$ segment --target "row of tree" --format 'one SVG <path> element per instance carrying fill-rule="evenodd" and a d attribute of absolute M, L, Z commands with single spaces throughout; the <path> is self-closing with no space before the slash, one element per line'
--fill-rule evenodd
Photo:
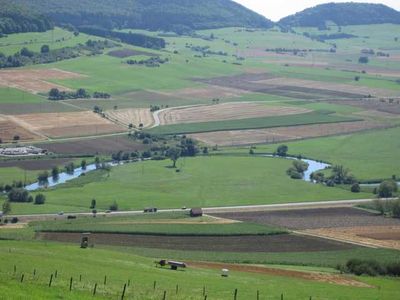
<path fill-rule="evenodd" d="M 89 98 L 102 99 L 108 99 L 112 96 L 110 94 L 103 92 L 94 92 L 93 95 L 92 95 L 86 91 L 87 90 L 81 88 L 75 91 L 61 91 L 57 88 L 53 88 L 49 91 L 48 95 L 48 99 L 51 100 L 55 101 L 73 99 L 85 99 Z"/>

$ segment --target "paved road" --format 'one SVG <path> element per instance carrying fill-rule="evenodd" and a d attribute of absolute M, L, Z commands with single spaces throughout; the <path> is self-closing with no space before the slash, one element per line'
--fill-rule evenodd
<path fill-rule="evenodd" d="M 327 201 L 321 202 L 305 202 L 293 203 L 279 204 L 257 205 L 240 206 L 222 207 L 213 207 L 203 208 L 204 213 L 208 213 L 237 212 L 273 211 L 276 210 L 291 210 L 296 209 L 319 208 L 344 207 L 350 207 L 359 204 L 373 201 L 374 199 L 358 199 L 354 200 Z M 15 215 L 22 221 L 38 220 L 55 219 L 56 214 L 43 214 L 21 215 Z M 125 216 L 143 214 L 142 210 L 138 211 L 122 211 L 107 213 L 102 212 L 97 214 L 99 216 L 105 215 L 116 216 Z M 64 215 L 88 216 L 92 216 L 93 214 L 89 212 L 85 213 L 67 213 Z M 160 212 L 175 212 L 182 211 L 182 209 L 171 209 L 157 210 Z M 60 218 L 66 216 L 59 216 Z"/>

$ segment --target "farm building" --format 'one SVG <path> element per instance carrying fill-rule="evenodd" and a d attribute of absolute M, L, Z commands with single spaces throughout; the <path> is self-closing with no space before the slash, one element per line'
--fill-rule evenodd
<path fill-rule="evenodd" d="M 190 211 L 190 216 L 193 217 L 199 217 L 203 216 L 203 212 L 201 208 L 192 208 Z"/>

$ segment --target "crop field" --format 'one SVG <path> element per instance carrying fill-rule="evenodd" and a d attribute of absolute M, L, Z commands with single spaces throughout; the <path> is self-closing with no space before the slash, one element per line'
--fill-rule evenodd
<path fill-rule="evenodd" d="M 147 128 L 153 126 L 154 122 L 153 114 L 151 113 L 150 109 L 144 108 L 137 109 L 124 109 L 110 110 L 105 112 L 107 120 L 115 121 L 120 124 L 122 124 L 128 127 L 131 124 L 137 128 L 139 128 L 141 124 L 143 128 Z"/>
<path fill-rule="evenodd" d="M 61 90 L 70 90 L 69 88 L 49 82 L 51 80 L 62 80 L 76 78 L 81 78 L 82 75 L 54 68 L 52 69 L 35 69 L 13 70 L 0 70 L 0 87 L 9 87 L 18 89 L 29 92 L 35 94 L 42 92 L 47 92 L 53 88 L 57 88 Z"/>
<path fill-rule="evenodd" d="M 0 161 L 0 168 L 19 168 L 25 170 L 33 171 L 44 170 L 50 169 L 55 166 L 65 165 L 69 162 L 73 161 L 73 159 L 63 158 L 59 158 L 61 159 L 34 159 L 12 160 L 8 160 Z"/>
<path fill-rule="evenodd" d="M 146 51 L 142 51 L 124 48 L 124 49 L 113 50 L 108 52 L 108 55 L 119 58 L 125 58 L 133 56 L 148 56 L 152 57 L 153 56 L 157 56 L 156 54 Z"/>
<path fill-rule="evenodd" d="M 280 253 L 289 252 L 335 251 L 352 249 L 353 245 L 312 237 L 303 236 L 291 234 L 276 235 L 240 236 L 183 236 L 147 235 L 94 233 L 90 236 L 96 244 L 120 246 L 133 246 L 147 248 L 152 248 L 176 250 L 195 251 L 226 252 L 278 252 Z M 39 234 L 39 239 L 61 242 L 79 243 L 81 233 L 55 232 L 44 232 Z"/>
<path fill-rule="evenodd" d="M 149 130 L 149 132 L 156 134 L 178 134 L 189 133 L 208 132 L 232 130 L 268 128 L 294 126 L 303 125 L 318 124 L 337 123 L 344 122 L 361 121 L 362 119 L 358 117 L 344 116 L 336 115 L 329 111 L 313 111 L 313 112 L 289 115 L 281 116 L 274 116 L 222 121 L 213 121 L 196 123 L 178 124 L 160 126 Z"/>
<path fill-rule="evenodd" d="M 343 104 L 367 110 L 372 110 L 374 111 L 387 113 L 393 115 L 399 115 L 400 113 L 400 100 L 393 101 L 392 103 L 389 103 L 389 100 L 380 101 L 372 100 L 367 100 L 365 99 L 361 101 L 352 101 L 346 100 L 348 101 L 333 100 L 329 101 L 330 103 Z"/>
<path fill-rule="evenodd" d="M 189 123 L 204 122 L 229 120 L 253 118 L 261 117 L 294 115 L 311 112 L 309 110 L 299 107 L 268 106 L 261 103 L 227 103 L 214 105 L 177 108 L 173 108 L 165 110 L 158 114 L 160 120 L 160 124 L 163 125 Z"/>
<path fill-rule="evenodd" d="M 30 128 L 34 131 L 46 136 L 55 137 L 64 137 L 85 136 L 118 132 L 122 132 L 123 128 L 94 113 L 89 111 L 83 112 L 54 113 L 38 114 L 27 114 L 14 116 L 13 119 L 20 124 L 23 124 L 25 128 Z"/>
<path fill-rule="evenodd" d="M 42 143 L 38 145 L 38 146 L 58 154 L 64 154 L 69 155 L 73 154 L 110 155 L 117 150 L 124 151 L 140 151 L 147 150 L 149 146 L 144 145 L 142 142 L 136 142 L 125 135 L 114 135 L 116 136 L 101 137 L 86 139 L 80 139 L 65 141 L 46 143 Z"/>
<path fill-rule="evenodd" d="M 330 124 L 304 125 L 263 129 L 240 130 L 226 131 L 211 132 L 190 134 L 189 136 L 195 139 L 203 142 L 209 145 L 229 146 L 242 145 L 247 145 L 284 142 L 285 141 L 299 140 L 324 136 L 330 136 L 342 134 L 347 134 L 367 130 L 383 128 L 387 126 L 386 124 L 374 121 L 360 121 L 356 122 L 345 122 Z"/>
<path fill-rule="evenodd" d="M 32 130 L 28 130 L 28 129 L 23 127 L 19 124 L 8 117 L 4 116 L 4 117 L 0 116 L 0 136 L 1 140 L 5 143 L 13 141 L 15 136 L 18 136 L 20 141 L 35 141 L 42 140 L 44 139 L 43 135 L 36 133 Z"/>
<path fill-rule="evenodd" d="M 302 209 L 275 211 L 232 213 L 211 214 L 219 217 L 242 221 L 273 226 L 278 226 L 298 230 L 312 229 L 329 228 L 355 227 L 368 226 L 400 226 L 400 220 L 387 218 L 362 210 L 354 208 L 325 208 L 323 209 Z"/>

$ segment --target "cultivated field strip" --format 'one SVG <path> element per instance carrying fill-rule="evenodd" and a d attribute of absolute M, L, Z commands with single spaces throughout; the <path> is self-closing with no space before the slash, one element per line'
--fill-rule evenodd
<path fill-rule="evenodd" d="M 331 124 L 302 125 L 296 126 L 273 128 L 242 130 L 222 131 L 190 134 L 191 137 L 210 145 L 230 146 L 235 145 L 246 145 L 266 143 L 272 143 L 295 140 L 299 140 L 309 138 L 325 136 L 332 136 L 341 134 L 345 134 L 363 131 L 373 129 L 384 128 L 388 126 L 383 123 L 371 121 L 360 121 L 356 122 L 346 122 Z"/>
<path fill-rule="evenodd" d="M 282 116 L 312 112 L 307 109 L 295 107 L 275 106 L 268 106 L 264 104 L 256 103 L 244 102 L 242 103 L 227 103 L 214 105 L 196 106 L 180 108 L 173 108 L 162 111 L 159 115 L 161 125 L 177 124 L 202 122 L 244 119 L 250 118 L 274 116 Z"/>
<path fill-rule="evenodd" d="M 29 92 L 35 94 L 41 92 L 48 92 L 51 88 L 56 88 L 67 91 L 71 89 L 52 83 L 48 82 L 48 80 L 52 80 L 59 79 L 57 80 L 80 78 L 84 75 L 79 74 L 58 69 L 45 69 L 31 70 L 27 69 L 25 70 L 4 70 L 0 71 L 0 86 L 7 87 L 15 88 Z"/>
<path fill-rule="evenodd" d="M 126 109 L 110 110 L 105 112 L 106 116 L 110 121 L 115 121 L 120 124 L 123 124 L 128 127 L 131 124 L 137 128 L 141 125 L 145 128 L 151 127 L 154 123 L 154 119 L 150 109 L 144 108 L 133 108 L 131 109 Z"/>

